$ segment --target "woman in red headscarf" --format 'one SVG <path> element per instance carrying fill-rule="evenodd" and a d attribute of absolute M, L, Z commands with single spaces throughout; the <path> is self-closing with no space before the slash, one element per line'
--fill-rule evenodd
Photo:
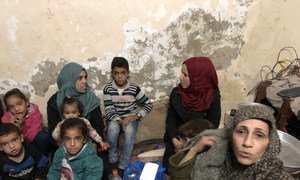
<path fill-rule="evenodd" d="M 164 140 L 166 143 L 166 149 L 164 154 L 163 163 L 164 167 L 168 170 L 169 157 L 174 154 L 176 150 L 182 149 L 183 144 L 180 140 L 178 132 L 178 128 L 187 122 L 193 120 L 200 120 L 205 119 L 209 121 L 217 128 L 219 125 L 221 115 L 220 94 L 218 86 L 218 78 L 213 64 L 209 58 L 205 57 L 191 57 L 183 62 L 180 77 L 180 84 L 172 90 L 170 95 L 168 112 L 166 120 L 166 131 L 164 136 Z"/>

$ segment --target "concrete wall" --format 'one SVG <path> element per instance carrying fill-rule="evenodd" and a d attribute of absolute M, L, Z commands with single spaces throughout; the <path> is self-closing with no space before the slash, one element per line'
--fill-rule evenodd
<path fill-rule="evenodd" d="M 300 4 L 300 0 L 188 0 L 163 0 L 159 1 L 137 0 L 126 1 L 120 0 L 91 0 L 87 1 L 49 0 L 40 1 L 32 0 L 2 0 L 0 6 L 0 65 L 1 69 L 0 78 L 0 95 L 14 87 L 18 87 L 31 96 L 31 101 L 37 103 L 46 118 L 46 103 L 50 96 L 57 90 L 56 83 L 56 78 L 59 71 L 64 64 L 70 61 L 75 61 L 81 64 L 88 70 L 90 83 L 99 97 L 106 82 L 110 81 L 110 64 L 113 56 L 124 56 L 129 60 L 131 67 L 131 79 L 142 87 L 145 92 L 155 101 L 167 98 L 171 90 L 178 82 L 178 78 L 182 61 L 191 56 L 210 56 L 218 71 L 222 101 L 222 112 L 232 109 L 238 102 L 253 100 L 253 95 L 246 95 L 260 80 L 260 68 L 264 65 L 274 66 L 279 50 L 286 46 L 293 46 L 296 50 L 300 50 L 300 32 L 298 8 Z M 296 58 L 291 51 L 283 54 L 284 58 Z"/>

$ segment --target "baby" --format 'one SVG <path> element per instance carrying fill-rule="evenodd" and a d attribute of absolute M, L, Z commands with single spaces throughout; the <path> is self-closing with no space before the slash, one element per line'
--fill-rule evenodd
<path fill-rule="evenodd" d="M 100 144 L 101 148 L 102 152 L 103 151 L 107 150 L 109 146 L 108 143 L 104 142 L 102 138 L 91 125 L 89 121 L 85 118 L 79 116 L 81 115 L 83 110 L 83 106 L 81 102 L 78 100 L 74 98 L 70 97 L 65 97 L 62 104 L 61 109 L 61 113 L 65 119 L 76 118 L 80 117 L 87 125 L 87 126 L 89 129 L 89 136 L 95 141 Z M 65 120 L 61 121 L 60 121 L 55 128 L 52 134 L 52 136 L 56 141 L 61 142 L 61 139 L 59 139 L 60 129 L 61 125 L 64 121 Z"/>

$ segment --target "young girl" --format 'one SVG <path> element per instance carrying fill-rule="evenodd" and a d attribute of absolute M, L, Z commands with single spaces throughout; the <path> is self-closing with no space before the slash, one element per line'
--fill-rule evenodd
<path fill-rule="evenodd" d="M 98 180 L 102 178 L 103 168 L 103 163 L 101 158 L 97 156 L 89 139 L 89 130 L 86 124 L 82 119 L 78 118 L 71 118 L 65 120 L 61 125 L 60 139 L 62 139 L 62 145 L 56 152 L 53 159 L 52 165 L 49 170 L 48 175 L 48 179 L 61 179 L 65 178 L 72 179 L 81 179 Z M 68 176 L 66 176 L 66 167 L 68 170 Z"/>
<path fill-rule="evenodd" d="M 50 148 L 49 136 L 47 132 L 42 129 L 42 115 L 39 110 L 37 105 L 30 103 L 24 94 L 19 89 L 15 88 L 6 93 L 4 96 L 4 103 L 6 107 L 6 111 L 2 118 L 2 123 L 12 123 L 19 127 L 22 133 L 25 140 L 31 143 L 42 153 L 47 156 Z"/>
<path fill-rule="evenodd" d="M 109 145 L 106 142 L 105 143 L 101 137 L 91 125 L 89 121 L 86 119 L 79 116 L 81 115 L 83 110 L 83 106 L 81 102 L 78 100 L 74 98 L 66 96 L 64 99 L 60 110 L 62 115 L 65 119 L 73 118 L 77 118 L 79 117 L 86 123 L 90 133 L 89 134 L 91 138 L 95 141 L 100 144 L 102 152 L 108 149 Z M 52 136 L 57 142 L 62 141 L 59 138 L 61 124 L 65 121 L 63 120 L 64 121 L 60 121 L 55 128 L 52 134 Z"/>

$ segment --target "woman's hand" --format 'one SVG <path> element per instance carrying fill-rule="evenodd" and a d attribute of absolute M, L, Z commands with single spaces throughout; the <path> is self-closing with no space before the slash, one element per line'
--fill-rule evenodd
<path fill-rule="evenodd" d="M 212 136 L 204 136 L 195 143 L 197 144 L 195 144 L 191 147 L 190 151 L 192 151 L 196 153 L 200 153 L 214 145 L 217 141 L 216 137 Z"/>
<path fill-rule="evenodd" d="M 183 143 L 179 140 L 176 138 L 172 138 L 172 142 L 175 149 L 175 152 L 183 148 Z"/>
<path fill-rule="evenodd" d="M 180 165 L 191 159 L 197 155 L 198 153 L 202 153 L 205 150 L 209 148 L 214 145 L 217 141 L 217 139 L 213 136 L 204 136 L 196 142 L 197 143 L 193 145 L 182 160 L 180 161 L 179 165 Z"/>

